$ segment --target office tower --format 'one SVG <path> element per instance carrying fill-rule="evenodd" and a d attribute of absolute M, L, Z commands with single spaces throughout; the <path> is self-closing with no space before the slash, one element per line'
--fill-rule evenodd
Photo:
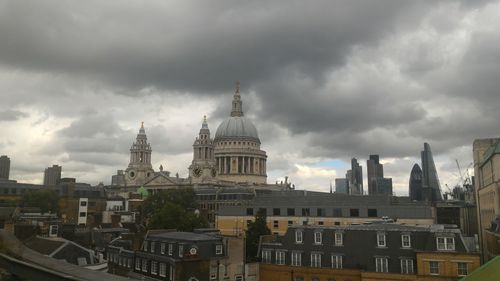
<path fill-rule="evenodd" d="M 47 186 L 54 186 L 58 183 L 61 178 L 61 175 L 62 167 L 57 165 L 53 165 L 52 167 L 49 167 L 45 169 L 44 174 L 44 185 Z"/>
<path fill-rule="evenodd" d="M 336 179 L 335 180 L 335 193 L 349 194 L 348 193 L 348 180 L 345 178 L 338 178 Z"/>
<path fill-rule="evenodd" d="M 423 176 L 423 196 L 426 201 L 442 201 L 442 196 L 440 188 L 440 185 L 430 146 L 428 143 L 424 143 L 424 149 L 421 153 L 422 168 Z"/>
<path fill-rule="evenodd" d="M 382 193 L 377 190 L 377 183 L 379 178 L 384 179 L 383 165 L 379 163 L 379 155 L 370 155 L 368 160 L 367 161 L 367 173 L 368 187 L 368 191 L 370 195 L 380 193 Z M 388 181 L 380 181 L 381 183 L 383 182 L 387 185 Z M 391 181 L 391 190 L 392 188 L 392 179 Z"/>
<path fill-rule="evenodd" d="M 421 169 L 419 165 L 415 163 L 411 171 L 409 182 L 409 196 L 410 200 L 422 201 L 422 193 L 423 185 L 422 187 L 423 181 L 422 183 L 423 174 Z"/>
<path fill-rule="evenodd" d="M 8 156 L 3 155 L 1 156 L 0 157 L 0 179 L 4 179 L 7 180 L 9 179 L 10 169 L 10 160 Z"/>
<path fill-rule="evenodd" d="M 375 193 L 372 194 L 385 194 L 392 195 L 393 193 L 392 178 L 384 178 L 379 177 L 375 178 Z"/>
<path fill-rule="evenodd" d="M 352 158 L 351 163 L 351 170 L 348 171 L 346 177 L 349 181 L 349 194 L 352 194 L 363 195 L 363 183 L 362 170 L 362 166 L 360 166 L 356 158 Z"/>

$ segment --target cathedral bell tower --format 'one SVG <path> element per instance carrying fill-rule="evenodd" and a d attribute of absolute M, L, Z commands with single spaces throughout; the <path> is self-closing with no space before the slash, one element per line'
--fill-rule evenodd
<path fill-rule="evenodd" d="M 152 151 L 150 143 L 147 142 L 147 138 L 144 127 L 144 122 L 142 122 L 139 132 L 137 135 L 136 140 L 132 145 L 130 149 L 130 161 L 128 167 L 125 171 L 125 178 L 127 186 L 138 186 L 142 185 L 154 176 L 154 171 L 151 164 L 151 153 Z"/>
<path fill-rule="evenodd" d="M 200 183 L 213 182 L 217 174 L 215 167 L 214 146 L 213 141 L 210 137 L 210 132 L 205 115 L 202 126 L 199 132 L 199 135 L 196 139 L 193 145 L 193 159 L 192 163 L 189 168 L 189 175 L 192 183 Z"/>

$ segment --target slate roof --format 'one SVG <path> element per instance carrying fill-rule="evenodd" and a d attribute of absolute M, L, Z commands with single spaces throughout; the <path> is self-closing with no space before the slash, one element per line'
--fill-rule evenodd
<path fill-rule="evenodd" d="M 158 233 L 150 234 L 149 233 L 148 238 L 159 238 L 176 240 L 187 241 L 215 241 L 220 240 L 222 239 L 218 237 L 213 235 L 204 234 L 189 232 L 164 232 L 162 233 Z"/>

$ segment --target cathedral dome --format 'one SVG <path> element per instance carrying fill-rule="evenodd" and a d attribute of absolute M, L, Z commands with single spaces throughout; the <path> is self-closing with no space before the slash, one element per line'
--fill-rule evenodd
<path fill-rule="evenodd" d="M 215 136 L 215 141 L 219 140 L 230 139 L 251 139 L 260 143 L 256 127 L 254 125 L 249 119 L 243 116 L 232 116 L 222 122 L 217 129 Z"/>

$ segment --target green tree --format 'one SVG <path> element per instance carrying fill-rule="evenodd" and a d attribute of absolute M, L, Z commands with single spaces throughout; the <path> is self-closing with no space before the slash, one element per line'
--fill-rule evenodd
<path fill-rule="evenodd" d="M 159 192 L 154 195 L 147 198 L 143 206 L 143 217 L 147 223 L 147 229 L 176 229 L 180 231 L 191 231 L 196 228 L 208 227 L 208 222 L 196 212 L 198 205 L 195 199 L 195 194 L 193 189 L 184 188 L 186 189 L 170 189 Z"/>
<path fill-rule="evenodd" d="M 38 189 L 40 190 L 29 191 L 23 194 L 21 201 L 21 206 L 28 207 L 37 207 L 41 209 L 41 212 L 46 212 L 59 213 L 59 196 L 55 190 L 47 189 Z"/>
<path fill-rule="evenodd" d="M 263 235 L 267 235 L 271 234 L 271 230 L 267 227 L 266 218 L 266 209 L 260 209 L 255 216 L 255 221 L 250 223 L 249 224 L 246 233 L 246 258 L 247 262 L 258 261 L 257 252 L 259 244 L 260 237 Z"/>

